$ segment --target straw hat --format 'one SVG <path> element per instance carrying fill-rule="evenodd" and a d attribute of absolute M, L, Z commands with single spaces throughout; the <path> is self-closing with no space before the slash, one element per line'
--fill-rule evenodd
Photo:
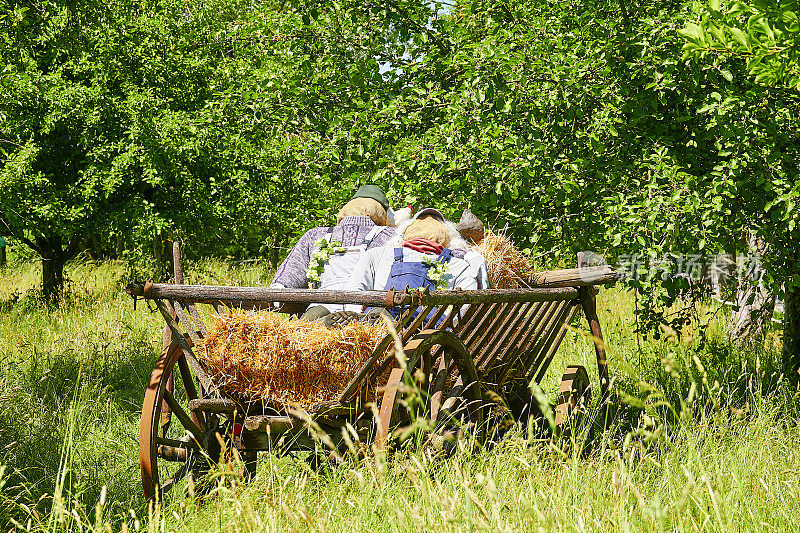
<path fill-rule="evenodd" d="M 408 240 L 416 238 L 423 238 L 432 240 L 446 247 L 450 242 L 450 236 L 442 218 L 438 217 L 434 214 L 425 214 L 424 211 L 419 213 L 403 233 L 403 239 Z"/>

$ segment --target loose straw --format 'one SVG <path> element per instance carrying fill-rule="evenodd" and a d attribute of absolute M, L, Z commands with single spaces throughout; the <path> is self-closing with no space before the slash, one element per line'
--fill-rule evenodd
<path fill-rule="evenodd" d="M 320 324 L 297 320 L 271 311 L 249 312 L 238 310 L 231 314 L 215 317 L 200 353 L 214 381 L 232 396 L 246 400 L 267 400 L 288 403 L 297 403 L 304 407 L 316 402 L 334 400 L 370 356 L 387 333 L 386 326 L 381 322 L 372 324 L 361 322 L 330 328 Z"/>
<path fill-rule="evenodd" d="M 524 288 L 529 286 L 528 281 L 533 273 L 533 269 L 527 263 L 524 256 L 516 249 L 511 241 L 503 234 L 489 232 L 479 244 L 475 245 L 473 249 L 482 255 L 486 261 L 490 287 L 500 289 Z"/>

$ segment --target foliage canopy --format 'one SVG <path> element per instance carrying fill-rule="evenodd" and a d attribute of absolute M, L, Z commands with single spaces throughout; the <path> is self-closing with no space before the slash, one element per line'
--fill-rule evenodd
<path fill-rule="evenodd" d="M 507 227 L 513 238 L 542 263 L 572 263 L 576 250 L 598 249 L 613 261 L 633 256 L 666 258 L 663 269 L 675 272 L 683 255 L 745 251 L 748 231 L 764 236 L 772 248 L 766 264 L 773 287 L 792 287 L 798 280 L 798 122 L 796 1 L 726 2 L 657 1 L 632 6 L 587 0 L 471 1 L 451 5 L 410 0 L 321 2 L 211 1 L 188 5 L 181 1 L 95 3 L 50 0 L 36 5 L 4 1 L 10 6 L 2 20 L 3 102 L 2 218 L 14 234 L 35 244 L 40 236 L 82 246 L 88 235 L 119 235 L 126 250 L 149 248 L 153 239 L 184 238 L 197 254 L 276 256 L 304 227 L 327 220 L 357 184 L 372 181 L 384 186 L 396 203 L 435 204 L 454 216 L 467 204 L 486 221 Z M 686 279 L 668 275 L 630 280 L 645 296 L 641 327 L 650 329 L 666 317 L 677 330 L 688 317 L 664 315 L 671 304 L 691 291 Z"/>

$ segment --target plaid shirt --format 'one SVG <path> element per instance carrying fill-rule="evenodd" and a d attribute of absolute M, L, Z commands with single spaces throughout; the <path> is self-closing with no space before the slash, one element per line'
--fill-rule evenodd
<path fill-rule="evenodd" d="M 307 269 L 314 251 L 315 242 L 325 236 L 330 227 L 316 227 L 306 232 L 300 239 L 278 268 L 276 275 L 269 287 L 274 288 L 308 288 Z M 376 224 L 367 216 L 350 216 L 342 219 L 332 230 L 331 239 L 341 242 L 345 247 L 356 246 L 362 243 Z M 394 229 L 386 226 L 371 242 L 369 248 L 379 247 L 390 241 L 395 235 Z"/>

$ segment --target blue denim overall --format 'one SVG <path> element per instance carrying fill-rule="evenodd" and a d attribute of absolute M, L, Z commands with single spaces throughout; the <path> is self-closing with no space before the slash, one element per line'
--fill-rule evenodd
<path fill-rule="evenodd" d="M 436 289 L 435 283 L 427 277 L 429 267 L 420 261 L 408 262 L 403 262 L 403 248 L 395 248 L 394 253 L 394 262 L 392 265 L 385 290 L 394 289 L 400 291 L 407 289 L 427 288 L 432 290 Z M 448 263 L 452 256 L 452 251 L 445 247 L 435 260 L 442 263 Z M 399 317 L 405 310 L 405 308 L 390 308 L 386 310 L 395 318 Z M 427 321 L 435 314 L 435 309 L 428 314 Z M 415 318 L 419 311 L 414 314 Z M 440 324 L 444 317 L 439 322 Z"/>

